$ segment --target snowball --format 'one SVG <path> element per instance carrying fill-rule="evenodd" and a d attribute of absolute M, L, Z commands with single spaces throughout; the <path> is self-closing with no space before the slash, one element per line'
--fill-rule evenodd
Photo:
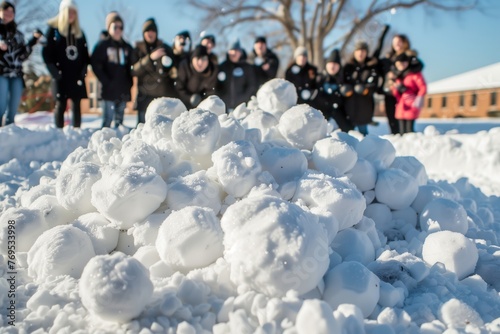
<path fill-rule="evenodd" d="M 323 114 L 318 110 L 306 104 L 301 104 L 291 108 L 284 113 L 279 120 L 278 129 L 283 137 L 292 145 L 297 148 L 311 150 L 316 142 L 321 139 L 326 137 L 327 129 L 327 122 L 324 118 Z"/>
<path fill-rule="evenodd" d="M 431 232 L 439 230 L 447 230 L 464 234 L 467 234 L 468 226 L 467 214 L 464 208 L 458 203 L 452 200 L 443 198 L 437 198 L 428 203 L 423 210 L 420 217 L 420 226 L 422 230 Z"/>
<path fill-rule="evenodd" d="M 151 145 L 155 145 L 159 141 L 164 138 L 171 140 L 172 134 L 172 130 L 173 120 L 165 115 L 161 114 L 155 114 L 151 116 L 150 115 L 148 121 L 144 125 L 142 131 L 142 137 L 145 142 Z"/>
<path fill-rule="evenodd" d="M 395 158 L 395 149 L 391 142 L 378 136 L 368 134 L 364 139 L 360 141 L 356 148 L 359 157 L 363 158 L 371 162 L 377 171 L 380 171 L 388 168 L 393 162 Z"/>
<path fill-rule="evenodd" d="M 332 270 L 328 272 L 325 278 L 325 290 L 322 298 L 335 310 L 341 304 L 346 303 L 353 304 L 360 308 L 364 317 L 369 316 L 374 310 L 379 299 L 380 289 L 380 279 L 359 262 L 348 261 L 335 266 Z"/>
<path fill-rule="evenodd" d="M 446 302 L 442 305 L 439 311 L 439 316 L 440 320 L 450 328 L 463 328 L 470 326 L 475 326 L 480 327 L 484 325 L 484 323 L 479 313 L 466 303 L 455 298 L 452 298 Z"/>
<path fill-rule="evenodd" d="M 355 166 L 357 161 L 357 152 L 351 146 L 344 142 L 330 137 L 328 137 L 317 141 L 314 145 L 312 153 L 312 160 L 317 170 L 333 176 L 339 175 L 343 175 Z"/>
<path fill-rule="evenodd" d="M 281 136 L 276 128 L 278 121 L 273 115 L 267 112 L 260 110 L 256 110 L 251 112 L 248 116 L 241 120 L 241 124 L 244 129 L 258 129 L 260 132 L 262 140 L 270 141 L 275 139 L 277 133 Z"/>
<path fill-rule="evenodd" d="M 346 143 L 352 147 L 352 148 L 356 149 L 357 145 L 358 145 L 359 141 L 356 137 L 352 136 L 345 132 L 339 131 L 335 131 L 330 134 L 331 137 L 335 139 L 339 140 Z"/>
<path fill-rule="evenodd" d="M 305 300 L 297 315 L 296 322 L 296 329 L 298 334 L 304 334 L 315 333 L 319 334 L 340 333 L 341 329 L 339 323 L 334 319 L 332 310 L 326 302 L 315 299 Z"/>
<path fill-rule="evenodd" d="M 50 195 L 43 195 L 36 200 L 30 205 L 29 209 L 37 210 L 41 212 L 43 217 L 48 224 L 49 228 L 59 225 L 67 224 L 71 222 L 78 216 L 77 212 L 67 210 L 57 200 L 56 196 Z"/>
<path fill-rule="evenodd" d="M 213 166 L 220 182 L 227 193 L 235 197 L 241 197 L 248 193 L 252 187 L 256 184 L 258 176 L 261 172 L 261 165 L 256 151 L 253 145 L 247 141 L 232 142 L 220 148 L 212 154 Z"/>
<path fill-rule="evenodd" d="M 414 177 L 417 181 L 418 185 L 421 186 L 426 185 L 428 181 L 428 178 L 425 167 L 419 160 L 412 156 L 397 156 L 394 160 L 390 167 L 391 168 L 399 169 Z"/>
<path fill-rule="evenodd" d="M 88 148 L 84 148 L 80 146 L 76 148 L 73 152 L 68 155 L 62 164 L 60 171 L 62 172 L 69 169 L 70 171 L 75 165 L 79 165 L 81 163 L 88 163 L 101 164 L 96 152 Z"/>
<path fill-rule="evenodd" d="M 473 273 L 478 259 L 478 251 L 475 244 L 469 239 L 460 233 L 449 231 L 440 231 L 429 235 L 428 235 L 424 242 L 422 252 L 422 257 L 428 264 L 433 265 L 438 262 L 443 263 L 448 271 L 455 273 L 460 280 Z"/>
<path fill-rule="evenodd" d="M 71 210 L 79 214 L 83 214 L 96 211 L 91 202 L 91 189 L 94 183 L 101 178 L 100 166 L 94 163 L 88 162 L 81 162 L 66 169 L 62 169 L 56 180 L 56 191 L 57 199 L 62 206 L 67 210 Z"/>
<path fill-rule="evenodd" d="M 320 222 L 325 228 L 327 232 L 328 240 L 328 244 L 331 244 L 338 232 L 339 228 L 339 224 L 335 216 L 332 212 L 320 207 L 314 207 L 309 211 L 318 216 Z"/>
<path fill-rule="evenodd" d="M 429 185 L 423 185 L 419 187 L 418 193 L 414 201 L 411 205 L 412 209 L 413 207 L 419 215 L 423 210 L 426 205 L 434 199 L 444 197 L 444 193 L 441 188 L 435 185 L 427 184 Z"/>
<path fill-rule="evenodd" d="M 346 174 L 349 178 L 356 186 L 359 190 L 363 192 L 374 189 L 376 183 L 377 177 L 377 173 L 375 169 L 371 163 L 367 160 L 360 158 L 359 157 L 356 163 Z"/>
<path fill-rule="evenodd" d="M 196 108 L 182 114 L 174 120 L 172 128 L 172 138 L 175 145 L 186 154 L 193 155 L 207 155 L 212 153 L 220 136 L 220 124 L 217 115 L 208 111 Z"/>
<path fill-rule="evenodd" d="M 111 226 L 110 222 L 101 214 L 95 212 L 83 215 L 73 222 L 72 225 L 87 233 L 93 245 L 96 255 L 101 255 L 108 254 L 116 248 L 118 242 L 119 230 Z"/>
<path fill-rule="evenodd" d="M 40 211 L 31 209 L 21 208 L 9 208 L 0 217 L 0 249 L 3 254 L 7 254 L 9 235 L 15 235 L 16 239 L 16 252 L 27 252 L 42 233 L 50 228 Z"/>
<path fill-rule="evenodd" d="M 387 205 L 379 203 L 373 203 L 367 206 L 364 212 L 364 216 L 370 218 L 374 221 L 376 226 L 379 230 L 383 232 L 388 230 L 394 228 L 394 225 L 392 219 L 392 214 L 390 209 Z"/>
<path fill-rule="evenodd" d="M 297 103 L 297 94 L 295 86 L 290 82 L 279 78 L 275 78 L 265 83 L 258 91 L 256 95 L 259 108 L 272 114 L 278 119 L 280 118 L 283 113 Z"/>
<path fill-rule="evenodd" d="M 283 296 L 289 290 L 294 290 L 301 294 L 308 292 L 317 286 L 328 267 L 329 259 L 326 231 L 318 222 L 317 216 L 307 212 L 295 204 L 271 196 L 262 196 L 244 199 L 228 207 L 221 221 L 222 228 L 224 232 L 224 257 L 231 267 L 230 277 L 232 282 L 238 285 L 244 284 L 261 293 L 271 296 Z"/>
<path fill-rule="evenodd" d="M 75 278 L 79 278 L 86 264 L 95 254 L 91 240 L 87 234 L 74 226 L 65 225 L 63 226 L 57 226 L 43 233 L 36 241 L 28 252 L 28 274 L 36 280 L 43 280 L 49 276 L 69 275 Z"/>
<path fill-rule="evenodd" d="M 82 302 L 86 309 L 94 315 L 104 320 L 124 323 L 129 321 L 140 314 L 146 305 L 151 299 L 153 291 L 153 285 L 149 277 L 148 271 L 139 261 L 120 252 L 109 255 L 97 256 L 90 260 L 83 270 L 79 285 L 79 291 Z"/>
<path fill-rule="evenodd" d="M 245 140 L 245 130 L 241 124 L 233 118 L 225 114 L 223 114 L 218 117 L 221 129 L 220 130 L 220 136 L 216 146 L 218 148 L 227 144 L 232 141 Z"/>
<path fill-rule="evenodd" d="M 186 272 L 192 269 L 205 267 L 212 263 L 218 258 L 222 256 L 223 248 L 222 242 L 223 234 L 221 229 L 219 220 L 212 209 L 192 206 L 171 213 L 163 223 L 159 230 L 156 245 L 160 258 L 168 265 L 174 269 Z"/>
<path fill-rule="evenodd" d="M 260 161 L 262 165 L 262 169 L 269 172 L 274 178 L 278 184 L 282 184 L 299 179 L 306 171 L 308 163 L 306 158 L 302 152 L 295 148 L 277 147 L 273 147 L 264 151 L 261 156 Z"/>
<path fill-rule="evenodd" d="M 352 228 L 348 228 L 338 232 L 331 244 L 332 250 L 338 253 L 342 257 L 343 261 L 356 261 L 366 265 L 375 260 L 375 249 L 370 239 L 365 231 Z"/>
<path fill-rule="evenodd" d="M 156 115 L 163 115 L 173 120 L 187 110 L 186 106 L 179 99 L 166 97 L 161 97 L 153 100 L 148 106 L 146 110 L 145 119 L 146 124 L 150 122 L 154 119 Z"/>
<path fill-rule="evenodd" d="M 139 248 L 133 256 L 135 258 L 141 262 L 148 269 L 156 263 L 161 260 L 159 256 L 158 252 L 155 246 L 144 246 Z"/>
<path fill-rule="evenodd" d="M 361 220 L 366 204 L 364 197 L 346 177 L 342 178 L 333 178 L 322 174 L 311 172 L 307 172 L 298 182 L 298 186 L 292 201 L 302 200 L 309 208 L 321 207 L 331 211 L 339 223 L 340 230 L 353 226 Z"/>
<path fill-rule="evenodd" d="M 219 97 L 215 95 L 211 95 L 209 96 L 199 103 L 198 108 L 205 110 L 207 110 L 219 116 L 221 115 L 225 115 L 226 113 L 226 106 L 223 100 Z"/>
<path fill-rule="evenodd" d="M 396 210 L 402 209 L 410 206 L 415 199 L 418 193 L 418 184 L 416 180 L 405 172 L 401 170 L 391 168 L 379 173 L 375 189 L 376 198 L 380 202 L 385 204 L 390 208 Z"/>
<path fill-rule="evenodd" d="M 170 184 L 168 186 L 166 201 L 170 209 L 175 210 L 179 210 L 188 206 L 195 206 L 210 207 L 216 214 L 221 210 L 222 196 L 222 190 L 220 184 L 208 178 L 206 171 L 202 170 L 193 174 L 179 178 Z"/>
<path fill-rule="evenodd" d="M 145 221 L 135 225 L 127 231 L 132 233 L 135 246 L 139 247 L 144 246 L 154 246 L 155 244 L 159 229 L 162 223 L 163 223 L 170 213 L 155 213 L 147 217 Z"/>
<path fill-rule="evenodd" d="M 102 170 L 102 178 L 92 186 L 92 197 L 91 201 L 98 211 L 111 221 L 120 225 L 120 228 L 127 229 L 131 227 L 134 223 L 143 221 L 148 216 L 156 210 L 164 200 L 167 194 L 167 186 L 163 180 L 152 168 L 135 166 L 115 167 L 108 166 Z"/>
<path fill-rule="evenodd" d="M 411 207 L 407 207 L 407 208 L 399 210 L 392 211 L 392 219 L 397 227 L 400 227 L 406 225 L 404 224 L 408 224 L 414 228 L 417 226 L 418 218 L 417 212 Z"/>

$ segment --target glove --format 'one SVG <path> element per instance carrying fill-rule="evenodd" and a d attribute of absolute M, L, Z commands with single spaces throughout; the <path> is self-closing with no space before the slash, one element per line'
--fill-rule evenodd
<path fill-rule="evenodd" d="M 422 96 L 417 96 L 414 101 L 413 103 L 413 107 L 420 110 L 421 109 L 422 109 L 424 102 L 424 100 Z"/>
<path fill-rule="evenodd" d="M 193 94 L 190 98 L 190 102 L 192 106 L 196 107 L 201 101 L 201 96 L 198 94 Z"/>

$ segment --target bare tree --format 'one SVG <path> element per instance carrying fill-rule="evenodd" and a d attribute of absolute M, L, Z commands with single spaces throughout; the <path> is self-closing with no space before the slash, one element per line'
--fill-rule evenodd
<path fill-rule="evenodd" d="M 203 11 L 204 15 L 201 25 L 211 26 L 223 33 L 233 29 L 255 32 L 256 22 L 261 26 L 265 24 L 268 36 L 275 37 L 277 47 L 287 46 L 293 49 L 300 45 L 306 46 L 313 63 L 322 68 L 325 51 L 335 46 L 339 47 L 344 55 L 356 37 L 361 34 L 373 37 L 381 31 L 382 24 L 372 23 L 383 14 L 387 14 L 398 9 L 407 9 L 419 6 L 424 6 L 430 11 L 450 11 L 459 12 L 477 8 L 489 0 L 367 0 L 363 1 L 355 0 L 221 0 L 217 1 L 207 0 L 187 0 L 188 4 L 194 8 Z M 330 42 L 334 31 L 342 33 L 340 37 Z"/>

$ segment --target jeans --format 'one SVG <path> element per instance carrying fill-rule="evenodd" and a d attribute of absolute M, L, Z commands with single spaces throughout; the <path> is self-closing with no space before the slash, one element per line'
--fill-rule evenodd
<path fill-rule="evenodd" d="M 124 117 L 124 113 L 126 106 L 126 101 L 119 101 L 115 102 L 115 101 L 104 100 L 103 120 L 102 127 L 110 127 L 114 115 L 114 127 L 117 128 L 122 125 Z"/>
<path fill-rule="evenodd" d="M 6 117 L 5 125 L 14 123 L 14 119 L 18 109 L 23 91 L 24 87 L 22 77 L 16 77 L 10 78 L 8 77 L 0 76 L 0 127 L 2 124 L 2 119 L 8 108 L 8 111 Z"/>

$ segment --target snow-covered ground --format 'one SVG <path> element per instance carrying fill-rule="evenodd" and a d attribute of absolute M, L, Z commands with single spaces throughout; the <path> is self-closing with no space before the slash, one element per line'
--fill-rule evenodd
<path fill-rule="evenodd" d="M 0 129 L 0 309 L 0 332 L 15 333 L 205 333 L 500 333 L 500 147 L 500 122 L 419 120 L 417 129 L 424 131 L 397 137 L 338 133 L 317 111 L 305 105 L 295 106 L 295 89 L 283 80 L 274 80 L 258 92 L 256 99 L 227 116 L 219 98 L 209 98 L 197 109 L 189 112 L 175 99 L 159 99 L 149 107 L 146 124 L 128 133 L 128 128 L 98 130 L 101 121 L 95 116 L 83 117 L 84 129 L 54 129 L 51 114 L 18 115 L 17 125 Z M 371 133 L 386 133 L 386 123 L 369 129 Z M 135 127 L 135 118 L 127 117 L 125 126 Z"/>

